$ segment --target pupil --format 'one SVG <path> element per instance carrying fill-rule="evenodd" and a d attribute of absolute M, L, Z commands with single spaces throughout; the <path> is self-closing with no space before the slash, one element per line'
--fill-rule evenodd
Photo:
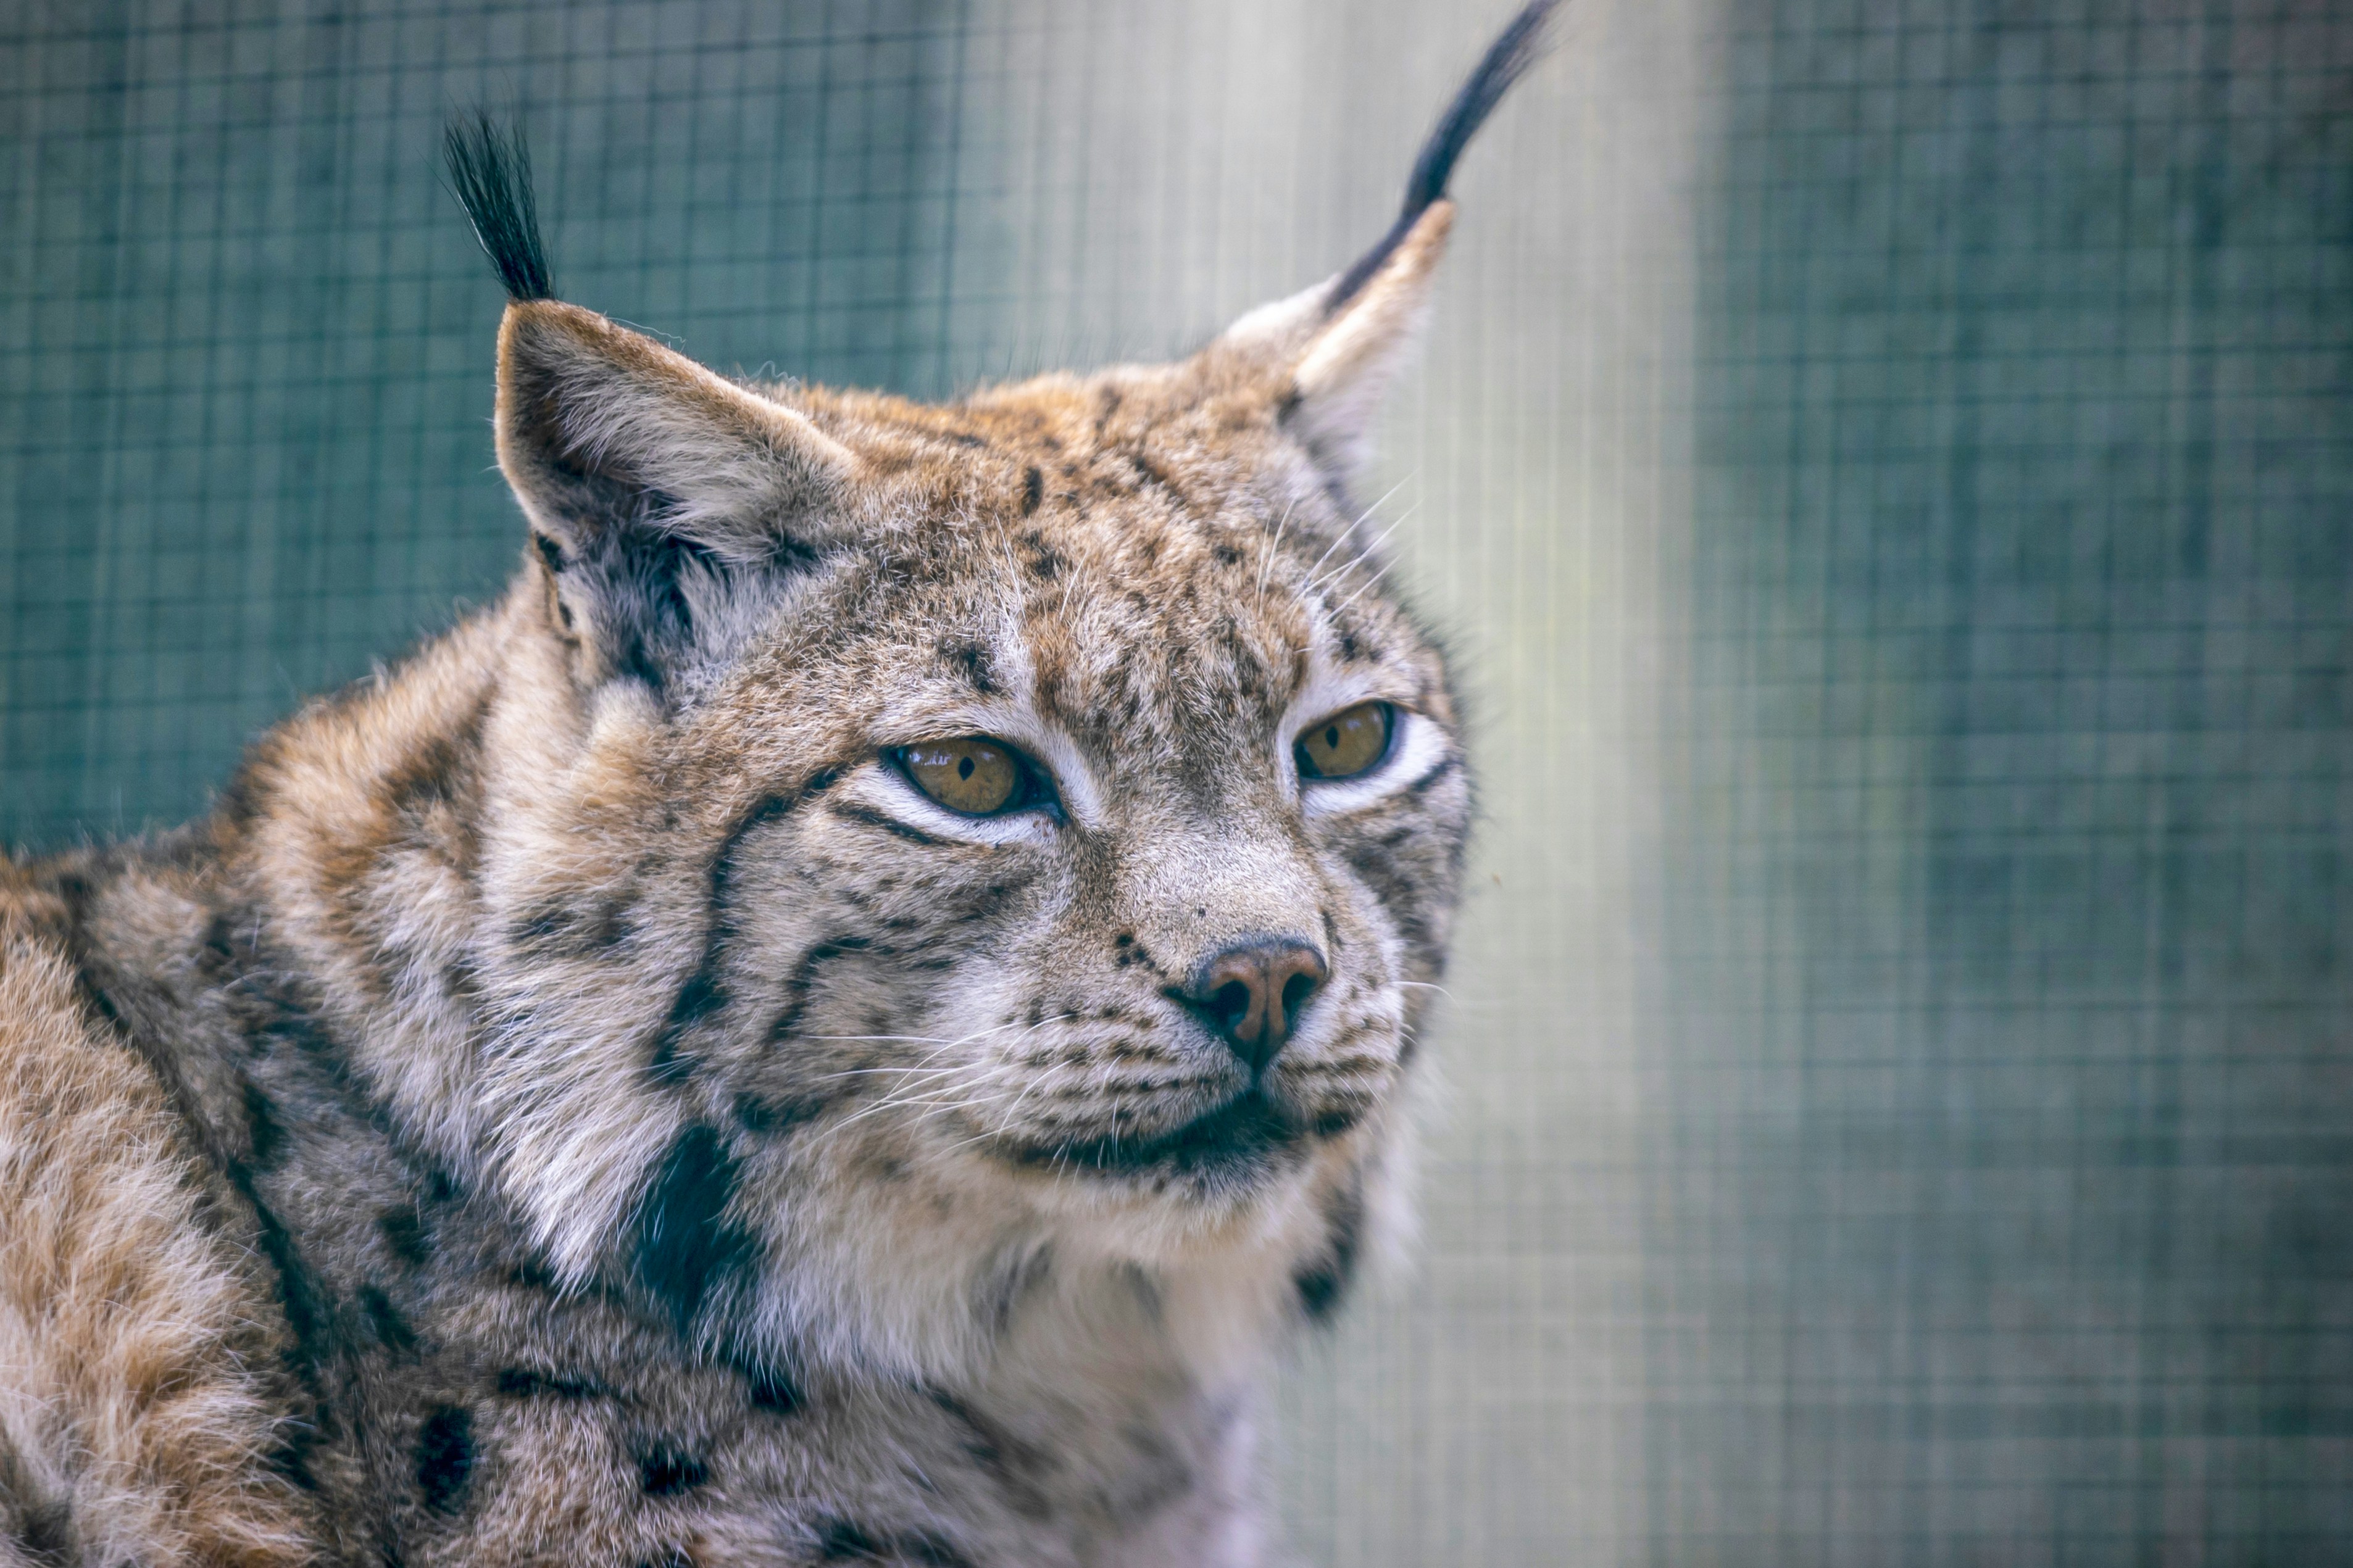
<path fill-rule="evenodd" d="M 960 779 L 968 780 L 976 770 L 973 759 L 968 755 L 960 759 L 957 767 Z"/>
<path fill-rule="evenodd" d="M 1334 725 L 1327 728 L 1324 739 L 1327 749 L 1336 749 L 1340 734 L 1339 726 Z"/>

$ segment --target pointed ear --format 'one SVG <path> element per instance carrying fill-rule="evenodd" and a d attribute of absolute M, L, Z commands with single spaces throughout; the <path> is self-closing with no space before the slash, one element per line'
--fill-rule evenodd
<path fill-rule="evenodd" d="M 1447 186 L 1461 154 L 1508 90 L 1539 58 L 1557 0 L 1526 0 L 1454 94 L 1417 155 L 1398 219 L 1382 239 L 1344 273 L 1324 285 L 1254 310 L 1236 322 L 1208 352 L 1236 356 L 1260 378 L 1271 373 L 1283 419 L 1327 474 L 1345 480 L 1358 462 L 1382 394 L 1407 358 L 1428 312 L 1432 279 L 1454 217 Z"/>
<path fill-rule="evenodd" d="M 859 459 L 799 413 L 729 382 L 657 342 L 576 306 L 543 299 L 511 302 L 500 331 L 496 431 L 499 463 L 533 527 L 540 559 L 553 574 L 560 619 L 579 641 L 590 677 L 635 676 L 660 689 L 758 580 L 806 559 L 839 538 Z"/>
<path fill-rule="evenodd" d="M 1382 396 L 1411 356 L 1428 318 L 1435 273 L 1452 225 L 1454 204 L 1440 198 L 1420 212 L 1360 279 L 1343 277 L 1242 316 L 1217 343 L 1276 368 L 1283 424 L 1326 471 L 1345 479 L 1361 464 Z"/>

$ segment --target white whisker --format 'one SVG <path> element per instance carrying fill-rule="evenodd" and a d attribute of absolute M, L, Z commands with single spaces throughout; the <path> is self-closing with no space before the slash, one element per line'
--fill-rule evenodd
<path fill-rule="evenodd" d="M 1314 581 L 1308 591 L 1319 589 L 1340 573 L 1352 565 L 1360 566 L 1416 513 L 1419 502 L 1409 508 L 1394 521 L 1362 550 L 1346 560 L 1336 563 L 1329 571 Z M 1387 563 L 1374 572 L 1375 582 L 1388 568 Z M 1349 600 L 1325 613 L 1332 614 L 1356 596 L 1352 595 Z"/>
<path fill-rule="evenodd" d="M 1282 538 L 1289 518 L 1297 504 L 1295 500 L 1287 504 L 1272 537 L 1263 554 L 1257 584 L 1256 600 L 1257 611 L 1262 615 L 1265 592 L 1272 563 L 1279 552 Z"/>
<path fill-rule="evenodd" d="M 881 1067 L 850 1069 L 817 1080 L 821 1081 L 874 1074 L 898 1073 L 901 1079 L 875 1100 L 826 1129 L 816 1148 L 864 1119 L 887 1110 L 947 1108 L 975 1110 L 1002 1102 L 1009 1096 L 1015 1097 L 1015 1108 L 1044 1080 L 1037 1075 L 1017 1092 L 1009 1088 L 995 1094 L 976 1095 L 956 1089 L 955 1081 L 960 1075 L 977 1076 L 985 1063 L 956 1063 L 937 1068 L 923 1066 L 945 1050 L 1016 1026 L 1008 1022 L 943 1043 L 911 1067 Z M 1048 1026 L 1079 1016 L 1076 1012 L 1048 1016 L 1019 1028 L 1023 1038 Z M 914 1037 L 837 1037 L 842 1038 L 921 1038 Z"/>
<path fill-rule="evenodd" d="M 1401 489 L 1413 477 L 1409 474 L 1368 507 L 1341 531 L 1310 567 L 1302 592 L 1311 591 L 1320 569 L 1340 547 L 1353 537 L 1357 528 Z"/>

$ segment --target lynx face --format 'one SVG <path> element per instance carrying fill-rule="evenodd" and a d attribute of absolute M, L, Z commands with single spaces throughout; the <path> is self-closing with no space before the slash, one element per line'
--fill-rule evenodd
<path fill-rule="evenodd" d="M 503 149 L 487 126 L 456 148 L 459 185 L 514 295 L 500 339 L 499 457 L 535 535 L 482 745 L 495 770 L 479 831 L 484 935 L 464 960 L 468 985 L 490 1020 L 464 1118 L 420 1116 L 426 1136 L 511 1194 L 565 1279 L 648 1293 L 704 1340 L 803 1361 L 860 1356 L 920 1373 L 964 1363 L 1028 1297 L 1118 1289 L 1149 1317 L 1187 1291 L 1187 1320 L 1257 1343 L 1271 1313 L 1327 1307 L 1386 1209 L 1414 1031 L 1442 962 L 1469 794 L 1441 658 L 1388 595 L 1349 480 L 1377 397 L 1421 316 L 1453 210 L 1429 184 L 1388 240 L 1346 277 L 1252 313 L 1187 361 L 1004 386 L 949 405 L 727 381 L 643 337 L 553 299 Z"/>
<path fill-rule="evenodd" d="M 1271 536 L 1287 506 L 1245 483 L 1228 494 L 1069 494 L 967 529 L 916 529 L 905 550 L 849 564 L 790 636 L 758 650 L 712 702 L 704 732 L 715 742 L 795 710 L 826 714 L 824 742 L 788 776 L 828 780 L 805 804 L 743 835 L 733 849 L 723 988 L 744 1030 L 681 1039 L 676 1060 L 709 1054 L 720 1091 L 757 1122 L 827 1121 L 855 1107 L 845 1143 L 956 1163 L 964 1180 L 1013 1185 L 1050 1205 L 1059 1187 L 1090 1205 L 1114 1192 L 1166 1205 L 1232 1206 L 1291 1178 L 1388 1101 L 1405 1048 L 1409 982 L 1432 970 L 1463 805 L 1439 662 L 1394 608 L 1366 594 L 1335 616 L 1331 607 L 1366 583 L 1352 557 L 1332 584 L 1303 593 L 1313 557 L 1281 551 Z M 1369 704 L 1387 722 L 1377 751 L 1352 777 L 1303 780 L 1295 753 L 1310 727 Z M 1340 547 L 1332 519 L 1320 517 L 1299 538 Z"/>
<path fill-rule="evenodd" d="M 500 953 L 481 970 L 503 1013 L 488 1126 L 496 1161 L 567 1268 L 594 1277 L 623 1237 L 627 1275 L 710 1331 L 797 1345 L 838 1325 L 910 1318 L 886 1339 L 919 1365 L 942 1331 L 912 1304 L 945 1302 L 954 1340 L 1051 1252 L 1068 1266 L 1157 1268 L 1250 1252 L 1279 1288 L 1321 1256 L 1354 1251 L 1394 1135 L 1392 1108 L 1441 950 L 1468 812 L 1467 789 L 1440 658 L 1382 588 L 1366 522 L 1266 386 L 1247 338 L 1175 367 L 1008 387 L 946 410 L 800 390 L 790 405 L 692 373 L 688 385 L 790 414 L 848 456 L 841 489 L 761 535 L 670 552 L 578 525 L 636 526 L 609 474 L 543 456 L 566 440 L 514 412 L 587 403 L 562 376 L 583 343 L 641 375 L 677 369 L 586 311 L 537 302 L 511 310 L 502 447 L 538 524 L 543 694 L 487 858 Z M 644 578 L 664 570 L 668 599 L 648 605 Z"/>
<path fill-rule="evenodd" d="M 1186 1267 L 1235 1249 L 1266 1249 L 1285 1281 L 1364 1205 L 1365 1166 L 1384 1155 L 1416 990 L 1435 968 L 1465 803 L 1438 661 L 1393 609 L 1368 595 L 1332 613 L 1365 579 L 1301 592 L 1333 529 L 1302 529 L 1297 551 L 1272 542 L 1284 509 L 1249 481 L 1224 494 L 1083 494 L 955 528 L 916 528 L 902 548 L 853 556 L 723 683 L 692 727 L 712 742 L 814 719 L 788 763 L 748 766 L 795 791 L 726 850 L 722 1008 L 672 1043 L 681 1097 L 725 1137 L 745 1232 L 787 1258 L 837 1257 L 836 1278 L 895 1281 L 856 1316 L 871 1323 L 906 1300 L 909 1257 L 955 1258 L 965 1278 L 939 1286 L 976 1329 L 1055 1251 L 1060 1266 Z M 1358 778 L 1300 779 L 1294 742 L 1312 722 L 1370 700 L 1391 705 L 1395 735 Z M 997 815 L 972 816 L 931 797 L 918 767 L 954 768 L 962 736 L 980 736 L 1024 774 Z M 753 1293 L 744 1305 L 803 1339 L 820 1308 Z M 1253 988 L 1283 1016 L 1245 1032 Z M 1224 977 L 1271 952 L 1280 976 Z"/>

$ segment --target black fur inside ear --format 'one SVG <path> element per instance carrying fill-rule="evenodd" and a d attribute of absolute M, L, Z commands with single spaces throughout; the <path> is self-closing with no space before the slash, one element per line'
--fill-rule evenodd
<path fill-rule="evenodd" d="M 797 567 L 807 553 L 779 539 L 765 560 L 730 562 L 710 546 L 670 531 L 664 519 L 674 501 L 617 455 L 595 453 L 567 440 L 557 409 L 579 392 L 525 366 L 515 370 L 515 407 L 540 416 L 517 425 L 530 453 L 542 519 L 533 536 L 533 551 L 556 584 L 556 605 L 567 632 L 575 632 L 595 658 L 586 673 L 591 679 L 634 678 L 663 695 L 675 675 L 697 658 L 698 614 L 741 591 L 754 591 L 754 579 Z"/>
<path fill-rule="evenodd" d="M 479 109 L 448 123 L 444 133 L 445 160 L 452 190 L 467 212 L 481 247 L 493 264 L 512 300 L 535 300 L 554 298 L 551 272 L 537 222 L 528 149 L 519 127 L 503 129 Z"/>
<path fill-rule="evenodd" d="M 641 680 L 659 693 L 665 689 L 668 675 L 691 656 L 695 632 L 688 574 L 716 584 L 727 573 L 713 552 L 692 542 L 650 530 L 625 529 L 590 535 L 559 576 L 559 594 L 568 587 L 579 590 L 594 623 L 594 637 L 610 674 Z"/>
<path fill-rule="evenodd" d="M 857 455 L 794 406 L 720 376 L 644 334 L 555 299 L 533 198 L 529 154 L 520 132 L 478 110 L 451 121 L 444 136 L 449 182 L 512 298 L 501 321 L 496 423 L 500 465 L 537 535 L 537 561 L 554 585 L 553 610 L 574 656 L 574 675 L 590 684 L 620 676 L 640 679 L 665 696 L 691 686 L 681 675 L 707 670 L 738 651 L 761 623 L 762 598 L 843 540 L 838 527 L 853 510 L 844 505 L 862 466 Z"/>
<path fill-rule="evenodd" d="M 1334 287 L 1324 306 L 1326 316 L 1335 313 L 1377 272 L 1427 209 L 1445 196 L 1451 172 L 1461 154 L 1507 91 L 1544 53 L 1546 26 L 1559 0 L 1530 0 L 1489 47 L 1477 68 L 1462 85 L 1423 144 L 1409 176 L 1399 216 L 1383 239 L 1348 269 Z"/>
<path fill-rule="evenodd" d="M 729 561 L 713 549 L 640 520 L 614 526 L 578 529 L 570 545 L 535 532 L 533 547 L 555 583 L 556 605 L 566 632 L 576 632 L 594 651 L 593 679 L 624 678 L 642 681 L 658 696 L 667 696 L 677 675 L 717 651 L 702 642 L 713 610 L 741 595 L 756 595 L 818 562 L 818 552 L 786 541 L 779 541 L 765 558 L 751 563 Z"/>

